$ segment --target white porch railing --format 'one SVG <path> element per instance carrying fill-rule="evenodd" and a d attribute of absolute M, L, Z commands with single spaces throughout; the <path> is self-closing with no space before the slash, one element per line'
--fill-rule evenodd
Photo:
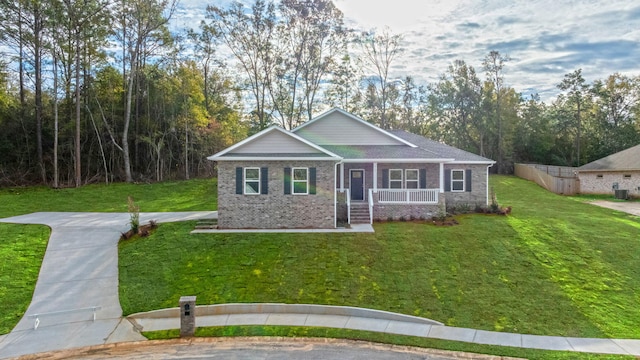
<path fill-rule="evenodd" d="M 379 203 L 405 203 L 428 204 L 438 204 L 439 189 L 378 189 L 379 199 L 378 198 Z"/>

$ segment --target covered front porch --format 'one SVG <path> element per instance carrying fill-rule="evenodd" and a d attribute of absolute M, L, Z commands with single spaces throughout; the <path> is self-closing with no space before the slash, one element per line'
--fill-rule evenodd
<path fill-rule="evenodd" d="M 336 165 L 336 200 L 337 217 L 341 222 L 354 223 L 370 223 L 374 221 L 427 219 L 437 214 L 445 205 L 445 171 L 444 162 L 428 162 L 420 163 L 415 161 L 409 162 L 373 162 L 369 163 L 355 162 L 344 162 Z"/>

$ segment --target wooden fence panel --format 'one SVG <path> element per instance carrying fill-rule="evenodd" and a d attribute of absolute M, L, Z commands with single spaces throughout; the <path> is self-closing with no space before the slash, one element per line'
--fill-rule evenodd
<path fill-rule="evenodd" d="M 550 166 L 542 165 L 515 164 L 515 175 L 528 180 L 536 182 L 536 183 L 549 191 L 559 194 L 568 195 L 572 195 L 580 193 L 579 180 L 575 172 L 575 168 L 567 167 Z"/>

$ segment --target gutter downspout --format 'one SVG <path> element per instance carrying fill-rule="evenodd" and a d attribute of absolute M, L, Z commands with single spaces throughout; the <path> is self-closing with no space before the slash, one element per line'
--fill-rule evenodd
<path fill-rule="evenodd" d="M 334 168 L 334 180 L 333 184 L 334 190 L 334 228 L 337 228 L 337 192 L 338 190 L 336 184 L 338 180 L 338 166 L 340 166 L 344 163 L 341 159 L 339 162 L 335 163 Z M 341 192 L 345 192 L 342 190 L 341 188 Z"/>
<path fill-rule="evenodd" d="M 493 166 L 493 164 L 489 164 L 487 167 L 486 174 L 486 206 L 489 206 L 489 168 Z"/>

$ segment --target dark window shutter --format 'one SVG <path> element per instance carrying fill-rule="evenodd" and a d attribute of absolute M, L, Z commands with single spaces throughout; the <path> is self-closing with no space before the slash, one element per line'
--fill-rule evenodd
<path fill-rule="evenodd" d="M 241 167 L 236 167 L 236 194 L 243 194 L 243 168 Z"/>
<path fill-rule="evenodd" d="M 419 188 L 421 189 L 425 189 L 427 188 L 426 169 L 419 169 Z"/>
<path fill-rule="evenodd" d="M 389 170 L 387 169 L 383 169 L 382 172 L 382 188 L 384 189 L 388 189 L 389 187 Z"/>
<path fill-rule="evenodd" d="M 314 195 L 316 194 L 316 169 L 315 167 L 311 167 L 310 169 L 309 167 L 309 194 Z"/>
<path fill-rule="evenodd" d="M 289 167 L 285 167 L 284 170 L 284 194 L 287 195 L 287 194 L 291 194 L 291 168 Z"/>
<path fill-rule="evenodd" d="M 467 169 L 465 172 L 465 189 L 467 192 L 471 192 L 472 190 L 472 171 L 471 169 Z"/>
<path fill-rule="evenodd" d="M 260 170 L 261 174 L 260 173 L 261 185 L 261 194 L 268 194 L 268 168 L 263 166 Z"/>
<path fill-rule="evenodd" d="M 445 185 L 444 187 L 446 192 L 451 191 L 451 170 L 449 169 L 445 169 L 444 179 Z"/>

